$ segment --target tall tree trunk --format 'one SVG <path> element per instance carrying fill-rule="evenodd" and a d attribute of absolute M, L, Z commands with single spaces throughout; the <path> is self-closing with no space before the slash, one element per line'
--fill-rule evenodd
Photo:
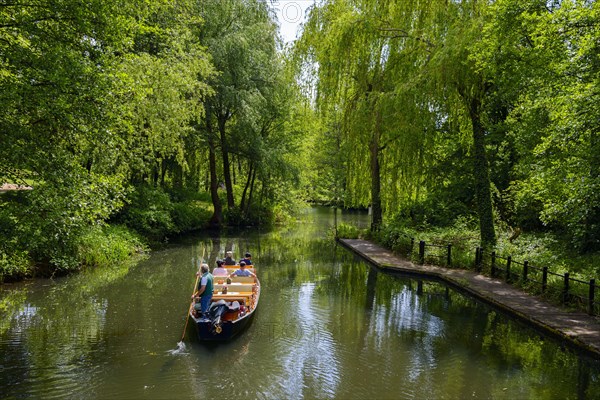
<path fill-rule="evenodd" d="M 246 207 L 245 213 L 248 214 L 252 201 L 254 191 L 256 174 L 256 168 L 253 169 L 252 177 L 250 185 L 250 190 Z"/>
<path fill-rule="evenodd" d="M 184 175 L 183 168 L 177 161 L 174 157 L 172 157 L 170 162 L 172 166 L 173 176 L 173 187 L 177 189 L 182 190 L 184 185 Z"/>
<path fill-rule="evenodd" d="M 243 211 L 245 208 L 245 201 L 247 193 L 248 188 L 249 188 L 253 171 L 253 164 L 251 161 L 250 163 L 247 180 L 243 191 L 242 196 L 240 203 L 240 211 Z"/>
<path fill-rule="evenodd" d="M 371 231 L 375 231 L 379 229 L 382 220 L 381 199 L 381 180 L 379 162 L 379 128 L 376 127 L 372 137 L 370 149 L 371 153 Z"/>
<path fill-rule="evenodd" d="M 371 140 L 370 147 L 371 184 L 371 209 L 372 213 L 371 224 L 371 231 L 377 231 L 382 223 L 381 189 L 380 164 L 379 155 L 380 157 L 381 111 L 377 109 L 375 116 L 375 124 Z"/>
<path fill-rule="evenodd" d="M 214 210 L 208 224 L 212 227 L 219 227 L 222 223 L 222 205 L 218 195 L 218 180 L 216 166 L 216 159 L 213 131 L 209 111 L 206 114 L 206 127 L 208 135 L 209 159 L 210 181 L 210 192 Z"/>
<path fill-rule="evenodd" d="M 600 196 L 595 191 L 595 195 L 590 202 L 590 208 L 584 219 L 584 232 L 581 245 L 581 251 L 585 252 L 600 251 Z M 600 181 L 600 148 L 599 129 L 595 127 L 591 127 L 590 138 L 590 182 L 596 183 Z"/>
<path fill-rule="evenodd" d="M 218 120 L 218 125 L 220 134 L 223 166 L 223 171 L 225 183 L 227 194 L 227 205 L 229 209 L 233 209 L 235 207 L 232 184 L 230 167 L 229 154 L 227 143 L 226 132 L 226 123 L 228 119 L 226 115 L 219 115 Z"/>
<path fill-rule="evenodd" d="M 496 245 L 496 238 L 493 217 L 493 210 L 491 196 L 489 169 L 485 147 L 485 131 L 480 118 L 481 104 L 481 100 L 477 95 L 472 96 L 466 95 L 463 90 L 462 96 L 468 106 L 473 132 L 474 160 L 473 165 L 474 169 L 473 173 L 475 182 L 477 207 L 479 219 L 481 242 L 483 247 L 489 247 Z"/>
<path fill-rule="evenodd" d="M 160 170 L 160 186 L 163 187 L 165 186 L 165 178 L 168 167 L 168 163 L 167 159 L 163 158 L 161 161 Z"/>

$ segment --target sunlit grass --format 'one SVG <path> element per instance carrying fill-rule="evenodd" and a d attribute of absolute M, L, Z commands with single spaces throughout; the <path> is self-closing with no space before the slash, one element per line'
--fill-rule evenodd
<path fill-rule="evenodd" d="M 146 252 L 147 248 L 143 241 L 139 236 L 123 226 L 106 226 L 102 227 L 98 226 L 91 229 L 79 239 L 77 255 L 81 266 L 94 266 L 105 267 L 128 260 L 133 254 Z"/>

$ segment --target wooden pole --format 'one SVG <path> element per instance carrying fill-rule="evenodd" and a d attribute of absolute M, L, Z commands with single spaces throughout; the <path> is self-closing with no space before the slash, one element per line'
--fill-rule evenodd
<path fill-rule="evenodd" d="M 202 257 L 199 263 L 198 267 L 198 271 L 197 275 L 192 292 L 192 296 L 195 294 L 200 276 L 201 266 L 204 259 L 204 254 L 205 250 L 203 246 Z M 193 299 L 192 299 L 187 315 L 185 324 L 182 336 L 180 342 L 183 342 L 186 332 L 190 314 L 194 303 Z"/>

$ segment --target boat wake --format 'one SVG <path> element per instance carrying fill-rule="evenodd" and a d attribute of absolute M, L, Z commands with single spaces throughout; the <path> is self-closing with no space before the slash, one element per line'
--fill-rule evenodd
<path fill-rule="evenodd" d="M 174 355 L 186 354 L 187 347 L 183 341 L 181 341 L 177 343 L 177 349 L 169 350 L 168 351 L 169 354 Z"/>

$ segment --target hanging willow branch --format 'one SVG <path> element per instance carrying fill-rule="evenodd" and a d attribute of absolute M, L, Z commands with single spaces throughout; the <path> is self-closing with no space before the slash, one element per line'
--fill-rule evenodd
<path fill-rule="evenodd" d="M 381 36 L 391 39 L 402 38 L 413 39 L 420 42 L 424 43 L 428 46 L 425 50 L 428 52 L 432 52 L 436 45 L 429 40 L 419 36 L 415 36 L 411 35 L 406 31 L 402 29 L 396 28 L 389 28 L 381 27 L 377 30 L 386 34 Z"/>

